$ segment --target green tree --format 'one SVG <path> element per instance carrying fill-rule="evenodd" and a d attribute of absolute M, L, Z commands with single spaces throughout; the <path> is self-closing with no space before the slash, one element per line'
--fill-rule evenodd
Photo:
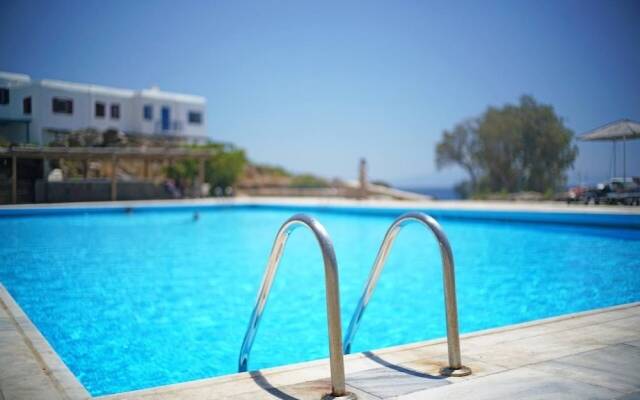
<path fill-rule="evenodd" d="M 328 182 L 324 179 L 311 174 L 301 174 L 293 177 L 290 184 L 291 187 L 302 188 L 324 188 L 329 186 Z"/>
<path fill-rule="evenodd" d="M 571 167 L 577 154 L 577 148 L 572 142 L 574 133 L 564 125 L 564 121 L 556 114 L 552 106 L 538 103 L 532 96 L 522 96 L 518 105 L 506 105 L 501 108 L 489 107 L 480 118 L 456 125 L 452 131 L 444 131 L 443 136 L 436 148 L 436 165 L 439 169 L 451 165 L 457 165 L 468 171 L 470 182 L 457 185 L 473 195 L 483 191 L 494 192 L 506 192 L 533 191 L 545 193 L 556 189 L 566 182 L 566 170 Z"/>
<path fill-rule="evenodd" d="M 475 191 L 477 184 L 479 171 L 478 152 L 478 143 L 477 132 L 478 120 L 472 119 L 456 124 L 452 131 L 445 130 L 441 141 L 437 144 L 436 151 L 436 165 L 439 170 L 452 165 L 457 165 L 463 168 L 469 175 L 470 181 L 468 190 Z"/>
<path fill-rule="evenodd" d="M 205 181 L 211 184 L 212 188 L 221 187 L 234 186 L 237 182 L 247 164 L 247 158 L 244 150 L 237 148 L 230 144 L 214 144 L 208 145 L 219 150 L 206 162 Z"/>
<path fill-rule="evenodd" d="M 244 150 L 237 148 L 231 144 L 223 143 L 211 143 L 204 145 L 195 145 L 191 148 L 198 149 L 211 150 L 211 156 L 205 161 L 205 181 L 211 185 L 212 190 L 216 187 L 221 187 L 234 186 L 242 173 L 247 163 L 247 159 Z M 190 184 L 197 178 L 198 172 L 198 161 L 191 158 L 177 162 L 167 170 L 167 174 L 174 179 L 184 181 Z"/>
<path fill-rule="evenodd" d="M 291 177 L 292 175 L 290 172 L 286 171 L 283 167 L 279 166 L 252 163 L 252 165 L 258 173 L 265 175 L 269 175 L 277 177 Z"/>

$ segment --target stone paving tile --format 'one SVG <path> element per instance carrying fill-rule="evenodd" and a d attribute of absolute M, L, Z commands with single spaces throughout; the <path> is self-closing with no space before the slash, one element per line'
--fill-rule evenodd
<path fill-rule="evenodd" d="M 518 329 L 511 330 L 498 335 L 494 334 L 489 334 L 465 338 L 463 343 L 465 347 L 463 349 L 465 353 L 467 349 L 481 347 L 492 346 L 496 344 L 514 341 L 523 339 L 566 330 L 571 328 L 557 326 L 556 324 L 546 324 L 544 325 L 534 326 Z"/>
<path fill-rule="evenodd" d="M 621 315 L 632 316 L 638 316 L 638 312 L 637 309 L 640 304 L 640 301 L 633 303 L 629 303 L 628 305 L 623 308 L 615 310 L 616 311 Z"/>
<path fill-rule="evenodd" d="M 624 395 L 616 399 L 617 400 L 640 400 L 640 391 L 632 393 L 625 395 Z"/>
<path fill-rule="evenodd" d="M 530 337 L 514 341 L 499 343 L 493 346 L 475 347 L 469 347 L 465 354 L 491 365 L 495 365 L 507 368 L 517 368 L 523 366 L 600 348 L 604 347 L 607 345 L 594 342 L 587 337 L 577 337 L 560 333 L 552 333 L 552 334 Z"/>
<path fill-rule="evenodd" d="M 610 389 L 553 375 L 527 367 L 523 367 L 505 372 L 487 376 L 474 380 L 470 380 L 457 384 L 427 390 L 393 398 L 399 400 L 500 400 L 505 399 L 528 400 L 597 400 L 614 399 L 623 394 Z"/>
<path fill-rule="evenodd" d="M 588 338 L 592 343 L 613 344 L 617 344 L 636 339 L 640 330 L 640 323 L 636 328 L 631 324 L 619 324 L 618 321 L 614 321 L 596 325 L 580 328 L 570 334 L 574 337 L 580 337 L 586 340 Z"/>
<path fill-rule="evenodd" d="M 617 326 L 619 327 L 636 331 L 640 331 L 640 315 L 634 315 L 626 318 L 614 320 L 606 323 L 609 325 Z"/>
<path fill-rule="evenodd" d="M 532 368 L 550 373 L 554 375 L 568 378 L 587 383 L 601 386 L 625 393 L 640 390 L 640 348 L 624 344 L 620 344 L 571 356 L 534 365 Z"/>
<path fill-rule="evenodd" d="M 559 317 L 551 318 L 545 321 L 532 321 L 521 325 L 512 329 L 503 329 L 497 328 L 501 331 L 494 333 L 490 331 L 481 335 L 475 335 L 465 338 L 465 343 L 469 346 L 483 346 L 518 340 L 525 338 L 567 331 L 575 332 L 577 328 L 582 328 L 588 326 L 595 326 L 603 323 L 607 323 L 631 317 L 638 317 L 637 307 L 631 307 L 627 308 L 614 309 L 609 312 L 591 313 L 589 312 L 568 318 Z"/>
<path fill-rule="evenodd" d="M 0 300 L 0 366 L 0 393 L 4 400 L 51 400 L 62 399 L 61 395 L 36 360 L 32 352 L 26 345 L 16 328 Z"/>
<path fill-rule="evenodd" d="M 274 399 L 283 400 L 318 400 L 330 392 L 330 381 L 327 379 L 314 381 L 281 387 L 274 387 L 268 381 L 264 380 L 260 382 L 261 390 L 242 394 L 237 396 L 228 397 L 224 399 L 245 400 L 270 400 Z M 381 400 L 381 398 L 360 390 L 350 385 L 347 385 L 347 391 L 356 394 L 358 400 Z"/>
<path fill-rule="evenodd" d="M 451 383 L 457 383 L 466 380 L 476 379 L 483 376 L 505 371 L 506 368 L 496 365 L 489 364 L 479 360 L 471 356 L 463 355 L 462 360 L 463 365 L 471 369 L 473 374 L 461 377 L 448 377 L 447 380 Z M 419 371 L 423 371 L 428 373 L 435 374 L 439 373 L 440 368 L 448 366 L 448 359 L 446 355 L 439 358 L 433 358 L 418 360 L 401 364 L 401 366 Z"/>
<path fill-rule="evenodd" d="M 473 374 L 463 377 L 445 377 L 440 374 L 440 369 L 448 365 L 448 358 L 446 353 L 436 355 L 430 354 L 426 357 L 412 361 L 397 364 L 389 361 L 386 355 L 378 356 L 377 354 L 365 353 L 366 356 L 378 364 L 381 368 L 347 375 L 347 380 L 350 384 L 367 392 L 384 398 L 397 395 L 410 393 L 431 388 L 478 378 L 486 375 L 504 371 L 505 368 L 484 363 L 470 356 L 463 357 L 463 364 L 472 369 Z"/>
<path fill-rule="evenodd" d="M 439 373 L 432 374 L 421 372 L 404 367 L 398 366 L 378 368 L 353 374 L 347 377 L 349 384 L 354 387 L 368 393 L 381 398 L 385 398 L 396 395 L 405 394 L 427 389 L 450 384 L 445 377 L 438 374 Z"/>

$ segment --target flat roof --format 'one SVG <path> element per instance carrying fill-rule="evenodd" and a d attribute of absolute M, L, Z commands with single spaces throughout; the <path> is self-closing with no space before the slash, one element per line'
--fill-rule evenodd
<path fill-rule="evenodd" d="M 0 71 L 0 79 L 4 79 L 13 82 L 22 86 L 30 84 L 36 86 L 40 86 L 54 89 L 99 94 L 127 98 L 132 98 L 136 97 L 161 100 L 184 102 L 202 105 L 206 104 L 206 98 L 202 96 L 163 91 L 156 87 L 139 90 L 124 89 L 92 84 L 79 83 L 50 79 L 34 80 L 28 75 Z"/>
<path fill-rule="evenodd" d="M 0 71 L 0 79 L 5 79 L 10 81 L 23 82 L 27 82 L 31 81 L 31 79 L 29 75 L 16 73 L 6 72 Z"/>

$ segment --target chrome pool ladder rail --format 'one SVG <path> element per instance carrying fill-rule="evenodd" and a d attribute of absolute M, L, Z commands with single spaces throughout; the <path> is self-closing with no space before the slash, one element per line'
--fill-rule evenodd
<path fill-rule="evenodd" d="M 444 288 L 444 296 L 446 316 L 448 355 L 449 365 L 441 370 L 444 375 L 453 376 L 462 376 L 469 375 L 472 371 L 467 367 L 463 366 L 461 360 L 455 283 L 454 262 L 451 247 L 444 231 L 435 219 L 421 212 L 409 212 L 397 218 L 387 231 L 377 255 L 366 285 L 349 325 L 344 341 L 344 353 L 348 355 L 351 351 L 351 347 L 365 310 L 370 300 L 388 256 L 390 249 L 402 227 L 411 222 L 417 222 L 430 229 L 435 236 L 439 245 L 442 261 Z"/>
<path fill-rule="evenodd" d="M 342 332 L 340 312 L 339 285 L 337 262 L 332 242 L 326 229 L 315 219 L 303 214 L 296 214 L 290 218 L 282 225 L 277 234 L 270 254 L 261 285 L 239 355 L 239 372 L 247 371 L 250 352 L 255 339 L 260 320 L 262 316 L 274 278 L 288 238 L 292 231 L 301 226 L 306 226 L 312 231 L 321 249 L 324 264 L 326 301 L 329 341 L 330 367 L 332 392 L 323 398 L 355 399 L 354 395 L 346 391 L 345 384 L 344 359 L 342 349 Z"/>

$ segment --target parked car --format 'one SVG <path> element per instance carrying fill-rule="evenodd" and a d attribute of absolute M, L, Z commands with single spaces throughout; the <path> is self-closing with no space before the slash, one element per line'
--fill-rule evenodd
<path fill-rule="evenodd" d="M 588 188 L 575 188 L 570 190 L 570 200 L 567 201 L 583 202 L 585 204 L 603 204 L 640 205 L 640 177 L 617 178 L 613 178 L 606 182 L 598 184 L 596 187 Z"/>
<path fill-rule="evenodd" d="M 566 199 L 568 204 L 575 202 L 579 202 L 583 200 L 585 193 L 591 189 L 585 186 L 577 186 L 569 188 L 566 194 L 561 195 L 560 200 Z"/>

